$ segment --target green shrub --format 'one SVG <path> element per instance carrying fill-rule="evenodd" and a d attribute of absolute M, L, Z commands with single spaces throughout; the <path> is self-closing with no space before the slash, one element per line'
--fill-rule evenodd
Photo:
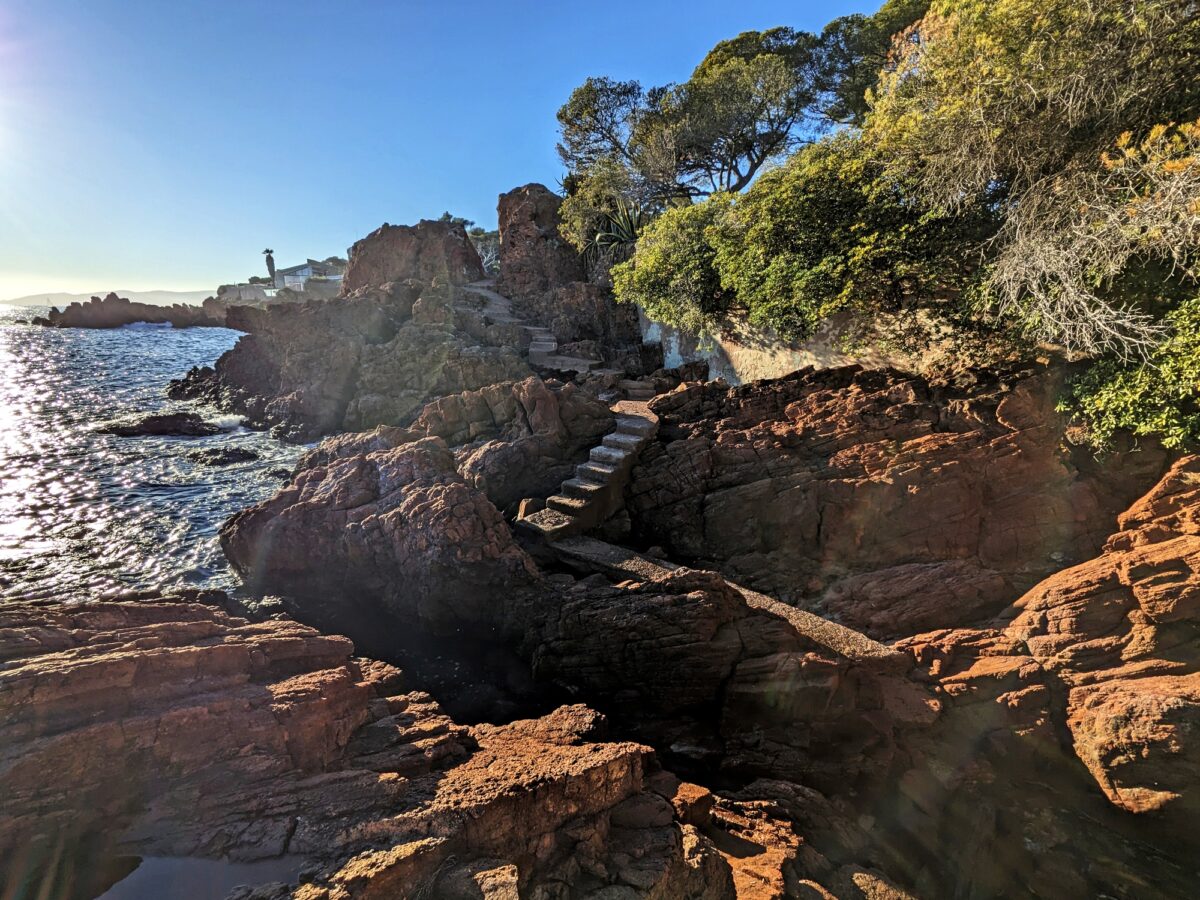
<path fill-rule="evenodd" d="M 1195 446 L 1200 440 L 1200 296 L 1186 301 L 1164 318 L 1172 332 L 1143 363 L 1137 364 L 1122 363 L 1116 359 L 1100 360 L 1073 382 L 1063 409 L 1074 413 L 1087 425 L 1090 442 L 1098 448 L 1108 447 L 1118 430 L 1127 430 L 1136 435 L 1158 435 L 1166 446 L 1173 448 Z"/>
<path fill-rule="evenodd" d="M 634 258 L 612 267 L 614 293 L 619 302 L 638 303 L 650 318 L 698 335 L 711 333 L 730 310 L 732 295 L 722 287 L 714 265 L 714 252 L 708 237 L 710 230 L 729 211 L 729 195 L 718 194 L 701 203 L 669 209 L 644 228 L 637 242 Z"/>

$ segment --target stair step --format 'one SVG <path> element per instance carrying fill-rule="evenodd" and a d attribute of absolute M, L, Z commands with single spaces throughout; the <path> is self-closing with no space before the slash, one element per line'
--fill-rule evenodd
<path fill-rule="evenodd" d="M 547 498 L 546 503 L 548 508 L 570 515 L 583 510 L 586 506 L 587 502 L 579 498 L 560 495 L 554 495 Z"/>
<path fill-rule="evenodd" d="M 591 461 L 577 465 L 576 470 L 576 478 L 603 484 L 607 483 L 608 479 L 616 473 L 616 467 L 603 462 Z"/>
<path fill-rule="evenodd" d="M 587 360 L 580 358 L 561 356 L 547 356 L 541 363 L 544 367 L 561 371 L 588 372 L 598 363 L 593 360 Z"/>
<path fill-rule="evenodd" d="M 655 425 L 651 420 L 638 416 L 616 416 L 617 432 L 631 434 L 641 437 L 649 437 L 654 433 Z"/>
<path fill-rule="evenodd" d="M 590 453 L 590 461 L 605 463 L 615 466 L 625 462 L 632 454 L 627 450 L 614 448 L 603 444 L 593 448 Z"/>
<path fill-rule="evenodd" d="M 641 390 L 646 389 L 653 390 L 653 386 L 640 381 L 629 379 L 624 379 L 618 382 L 617 386 L 625 390 Z"/>
<path fill-rule="evenodd" d="M 574 478 L 562 481 L 561 492 L 563 496 L 584 500 L 588 500 L 604 491 L 606 485 L 592 481 Z"/>
<path fill-rule="evenodd" d="M 626 433 L 616 432 L 612 432 L 605 436 L 602 441 L 602 446 L 625 450 L 632 452 L 636 452 L 641 449 L 644 440 L 641 436 Z"/>

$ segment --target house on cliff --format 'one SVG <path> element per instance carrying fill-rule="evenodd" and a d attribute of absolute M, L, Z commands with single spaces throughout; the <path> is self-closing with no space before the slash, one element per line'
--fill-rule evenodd
<path fill-rule="evenodd" d="M 319 278 L 324 280 L 341 282 L 343 274 L 343 269 L 340 265 L 316 260 L 310 258 L 304 264 L 277 270 L 275 274 L 274 284 L 275 288 L 289 288 L 299 291 L 303 291 L 310 278 Z"/>

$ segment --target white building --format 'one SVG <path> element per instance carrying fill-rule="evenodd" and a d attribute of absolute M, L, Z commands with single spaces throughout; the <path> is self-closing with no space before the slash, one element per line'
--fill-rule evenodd
<path fill-rule="evenodd" d="M 288 268 L 276 270 L 274 284 L 276 288 L 290 288 L 297 291 L 303 290 L 305 285 L 310 278 L 317 277 L 330 281 L 340 281 L 342 277 L 342 268 L 309 258 L 306 263 Z"/>

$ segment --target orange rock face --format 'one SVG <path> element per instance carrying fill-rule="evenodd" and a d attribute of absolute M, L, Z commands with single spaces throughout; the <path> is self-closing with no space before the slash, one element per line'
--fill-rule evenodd
<path fill-rule="evenodd" d="M 439 281 L 444 284 L 459 285 L 483 279 L 485 274 L 477 252 L 461 225 L 426 220 L 412 226 L 386 224 L 354 244 L 350 251 L 349 264 L 343 280 L 342 294 L 408 279 L 417 279 L 427 286 Z"/>
<path fill-rule="evenodd" d="M 628 496 L 635 538 L 667 549 L 673 559 L 700 561 L 753 588 L 823 613 L 884 640 L 929 630 L 987 621 L 1040 579 L 1066 565 L 1093 557 L 1114 527 L 1116 516 L 1160 475 L 1165 462 L 1161 450 L 1117 455 L 1103 468 L 1085 453 L 1072 454 L 1063 444 L 1064 425 L 1054 411 L 1061 376 L 1045 369 L 1002 378 L 981 373 L 976 383 L 955 388 L 893 371 L 809 370 L 732 389 L 720 383 L 690 384 L 651 403 L 660 420 L 657 444 L 641 455 Z"/>
<path fill-rule="evenodd" d="M 61 896 L 72 887 L 100 891 L 105 864 L 118 855 L 189 856 L 251 860 L 278 856 L 295 861 L 306 883 L 261 888 L 256 897 L 355 898 L 474 896 L 487 885 L 493 896 L 583 895 L 606 888 L 616 896 L 733 897 L 731 864 L 698 826 L 712 832 L 711 805 L 657 770 L 652 752 L 639 744 L 602 742 L 603 718 L 582 706 L 564 707 L 540 719 L 467 729 L 452 722 L 426 694 L 404 693 L 402 673 L 384 664 L 354 660 L 349 641 L 282 620 L 252 624 L 192 599 L 155 598 L 76 605 L 14 603 L 0 610 L 0 714 L 5 736 L 0 755 L 0 886 L 7 897 L 23 883 L 32 895 Z"/>
<path fill-rule="evenodd" d="M 937 631 L 903 640 L 945 708 L 931 729 L 904 738 L 913 763 L 888 803 L 901 809 L 893 826 L 910 840 L 944 851 L 955 844 L 966 857 L 978 852 L 970 872 L 946 870 L 952 884 L 976 883 L 1004 893 L 1018 883 L 1035 884 L 1037 897 L 1093 894 L 1187 896 L 1198 874 L 1200 843 L 1193 827 L 1200 813 L 1200 516 L 1200 457 L 1185 457 L 1119 519 L 1119 528 L 1095 558 L 1052 574 L 1021 597 L 988 628 Z M 1014 854 L 999 863 L 987 851 L 1004 846 L 1000 833 L 1021 832 L 1039 848 L 1039 855 Z M 988 841 L 962 841 L 966 825 L 984 831 Z"/>

